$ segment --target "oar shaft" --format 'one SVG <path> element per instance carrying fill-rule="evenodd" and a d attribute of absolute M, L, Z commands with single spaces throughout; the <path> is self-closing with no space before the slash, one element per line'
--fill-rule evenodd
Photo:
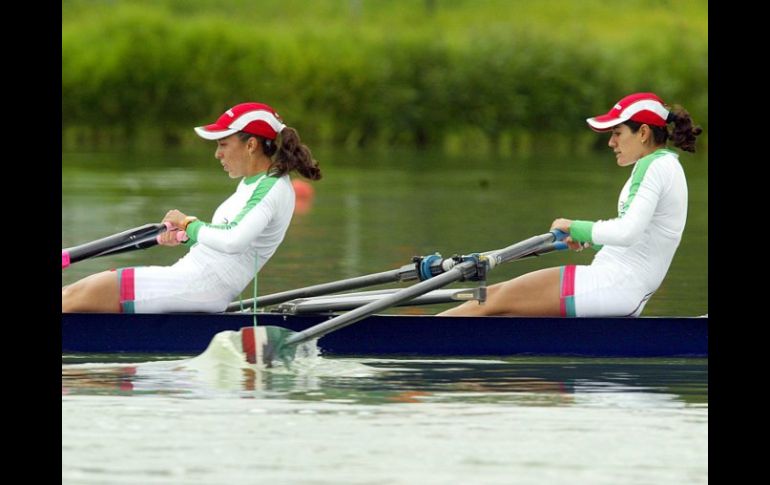
<path fill-rule="evenodd" d="M 398 269 L 356 277 L 338 281 L 319 284 L 297 289 L 257 297 L 257 307 L 261 307 L 273 305 L 299 298 L 305 298 L 372 286 L 386 283 L 406 281 L 418 278 L 414 265 L 406 265 Z M 232 302 L 225 311 L 237 311 L 241 306 L 250 307 L 254 305 L 254 298 L 239 302 Z"/>
<path fill-rule="evenodd" d="M 469 261 L 456 266 L 447 272 L 398 291 L 379 300 L 370 303 L 293 335 L 285 341 L 287 345 L 297 344 L 319 338 L 326 334 L 357 322 L 376 312 L 395 305 L 403 301 L 411 299 L 433 290 L 462 279 L 465 275 L 465 270 L 475 266 L 475 262 Z"/>
<path fill-rule="evenodd" d="M 547 245 L 555 240 L 556 235 L 550 232 L 541 235 L 535 236 L 501 249 L 485 253 L 486 256 L 492 260 L 491 268 L 496 265 L 527 256 L 549 251 L 540 251 L 540 249 L 547 249 Z"/>
<path fill-rule="evenodd" d="M 294 315 L 301 314 L 315 314 L 329 312 L 348 311 L 362 306 L 399 291 L 399 287 L 380 290 L 328 295 L 292 300 L 276 306 L 273 311 L 279 313 L 286 313 Z M 474 295 L 475 288 L 456 288 L 452 289 L 437 289 L 410 300 L 399 302 L 393 306 L 413 306 L 449 303 L 459 301 L 455 298 L 455 294 Z"/>

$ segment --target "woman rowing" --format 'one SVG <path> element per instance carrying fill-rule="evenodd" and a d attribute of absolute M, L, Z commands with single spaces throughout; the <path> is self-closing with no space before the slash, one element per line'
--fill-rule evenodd
<path fill-rule="evenodd" d="M 618 205 L 618 217 L 607 220 L 591 221 L 560 218 L 552 222 L 551 229 L 558 229 L 569 234 L 566 240 L 570 248 L 578 251 L 590 246 L 598 250 L 590 265 L 571 265 L 538 270 L 488 288 L 488 296 L 485 305 L 468 302 L 439 314 L 448 316 L 489 315 L 565 316 L 571 317 L 639 316 L 647 302 L 663 281 L 682 236 L 686 221 L 688 193 L 686 179 L 677 154 L 666 146 L 668 139 L 675 147 L 694 153 L 696 137 L 702 132 L 701 127 L 695 127 L 689 114 L 680 105 L 670 108 L 654 93 L 636 93 L 623 98 L 606 114 L 586 119 L 590 128 L 598 132 L 611 132 L 608 144 L 615 154 L 619 167 L 633 166 L 630 176 L 621 190 Z"/>
<path fill-rule="evenodd" d="M 241 178 L 236 191 L 217 208 L 210 223 L 173 209 L 162 220 L 170 228 L 157 239 L 161 245 L 176 246 L 182 241 L 190 248 L 187 254 L 171 266 L 146 266 L 122 268 L 94 274 L 62 288 L 62 312 L 117 312 L 134 313 L 173 312 L 222 312 L 231 301 L 239 295 L 274 253 L 284 237 L 294 212 L 295 196 L 289 173 L 294 171 L 311 180 L 321 179 L 321 173 L 307 146 L 302 143 L 296 130 L 285 125 L 277 113 L 267 104 L 249 102 L 236 105 L 220 116 L 215 123 L 194 129 L 201 138 L 217 141 L 215 156 L 232 179 Z"/>

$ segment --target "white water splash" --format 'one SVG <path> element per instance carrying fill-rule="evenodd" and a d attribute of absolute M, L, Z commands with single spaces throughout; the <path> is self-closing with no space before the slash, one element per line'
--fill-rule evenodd
<path fill-rule="evenodd" d="M 312 374 L 316 376 L 334 376 L 367 377 L 378 374 L 381 370 L 360 363 L 342 360 L 323 358 L 315 340 L 303 343 L 297 347 L 294 359 L 287 363 L 277 360 L 273 362 L 271 367 L 247 363 L 242 347 L 240 331 L 224 331 L 215 335 L 207 349 L 200 355 L 182 362 L 182 367 L 195 370 L 203 373 L 228 367 L 239 369 L 246 369 L 257 372 L 268 372 L 274 374 L 288 374 L 299 375 Z"/>

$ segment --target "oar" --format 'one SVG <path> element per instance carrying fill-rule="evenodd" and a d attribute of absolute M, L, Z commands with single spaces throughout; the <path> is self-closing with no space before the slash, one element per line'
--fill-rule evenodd
<path fill-rule="evenodd" d="M 148 224 L 131 229 L 87 243 L 62 250 L 62 268 L 66 268 L 72 263 L 95 257 L 103 256 L 141 249 L 157 245 L 157 236 L 167 230 L 167 225 L 163 223 L 158 224 Z"/>
<path fill-rule="evenodd" d="M 393 293 L 398 292 L 400 288 L 385 289 L 329 295 L 297 299 L 282 303 L 274 307 L 271 312 L 296 315 L 309 313 L 313 314 L 345 311 L 354 309 Z M 414 306 L 440 304 L 475 299 L 477 288 L 457 288 L 453 289 L 441 289 L 430 292 L 411 300 L 401 302 L 394 306 Z"/>
<path fill-rule="evenodd" d="M 263 363 L 269 366 L 276 357 L 287 362 L 293 359 L 297 344 L 320 338 L 327 334 L 357 322 L 373 314 L 406 300 L 410 300 L 436 289 L 457 281 L 472 279 L 486 280 L 486 272 L 500 264 L 522 258 L 566 237 L 566 233 L 558 230 L 554 230 L 548 233 L 533 237 L 499 250 L 489 252 L 482 255 L 468 257 L 443 273 L 420 282 L 314 326 L 300 332 L 295 332 L 279 327 L 264 326 L 265 331 L 254 332 L 254 327 L 245 327 L 241 329 L 243 348 L 247 355 L 247 360 L 256 362 L 256 355 L 261 354 Z"/>
<path fill-rule="evenodd" d="M 258 297 L 256 306 L 261 307 L 273 305 L 299 298 L 304 298 L 322 295 L 394 282 L 410 281 L 418 278 L 415 264 L 401 266 L 401 268 L 342 280 L 319 284 Z M 241 302 L 234 302 L 228 305 L 226 312 L 239 310 L 242 306 L 246 308 L 254 306 L 255 299 L 252 298 Z"/>
<path fill-rule="evenodd" d="M 338 292 L 397 282 L 405 282 L 420 279 L 419 263 L 412 263 L 393 270 L 319 284 L 257 297 L 256 306 L 260 308 L 287 302 L 296 299 L 327 295 Z M 562 242 L 553 242 L 539 246 L 520 258 L 534 257 L 554 251 L 566 249 L 566 244 Z M 227 306 L 226 313 L 254 307 L 255 298 L 251 298 L 246 300 L 233 302 Z M 444 261 L 440 259 L 433 264 L 434 269 L 429 270 L 435 272 L 443 271 L 441 262 Z M 418 258 L 423 261 L 428 257 Z M 481 253 L 485 255 L 491 252 Z"/>
<path fill-rule="evenodd" d="M 272 312 L 296 314 L 310 313 L 347 311 L 364 305 L 389 294 L 395 293 L 400 288 L 391 288 L 351 293 L 339 293 L 294 299 L 278 304 L 271 309 Z M 470 300 L 478 300 L 485 289 L 484 287 L 470 288 L 440 289 L 427 293 L 412 300 L 399 302 L 396 306 L 413 306 L 438 304 Z M 547 244 L 536 251 L 520 258 L 519 260 L 542 255 L 554 251 L 567 249 L 567 244 L 561 241 Z"/>

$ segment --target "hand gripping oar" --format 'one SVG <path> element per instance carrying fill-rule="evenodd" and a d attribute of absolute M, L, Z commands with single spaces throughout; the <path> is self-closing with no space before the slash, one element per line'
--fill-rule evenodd
<path fill-rule="evenodd" d="M 167 222 L 166 223 L 148 224 L 131 229 L 87 243 L 62 250 L 62 269 L 73 263 L 87 259 L 147 248 L 158 244 L 157 236 L 169 229 Z M 187 235 L 180 231 L 177 236 L 180 241 Z"/>
<path fill-rule="evenodd" d="M 253 327 L 243 327 L 241 331 L 243 349 L 249 362 L 257 362 L 260 355 L 262 363 L 269 366 L 275 358 L 288 362 L 293 358 L 297 345 L 310 340 L 317 339 L 327 334 L 357 322 L 375 313 L 404 301 L 409 300 L 457 281 L 472 279 L 486 280 L 486 272 L 500 264 L 530 255 L 545 247 L 549 247 L 555 241 L 560 241 L 568 235 L 558 229 L 550 232 L 530 238 L 502 249 L 468 257 L 443 273 L 420 282 L 314 326 L 300 332 L 294 332 L 280 327 L 266 326 L 256 333 Z"/>

